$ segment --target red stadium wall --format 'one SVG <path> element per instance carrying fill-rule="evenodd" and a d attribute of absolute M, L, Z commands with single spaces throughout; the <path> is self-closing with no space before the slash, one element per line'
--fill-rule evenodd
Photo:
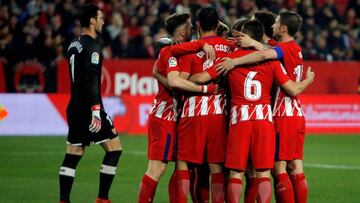
<path fill-rule="evenodd" d="M 152 76 L 152 72 L 153 60 L 105 60 L 103 68 L 103 75 L 102 82 L 103 94 L 107 96 L 120 95 L 127 93 L 131 95 L 144 95 L 148 96 L 153 95 L 157 92 L 157 86 L 155 81 Z M 335 62 L 313 61 L 309 61 L 304 63 L 304 67 L 311 66 L 316 74 L 316 78 L 313 84 L 306 90 L 305 94 L 358 94 L 358 89 L 360 77 L 360 62 Z M 58 67 L 58 93 L 70 93 L 70 88 L 69 76 L 67 62 L 64 60 L 59 62 Z"/>
<path fill-rule="evenodd" d="M 316 74 L 314 82 L 305 92 L 304 94 L 358 94 L 358 90 L 360 78 L 360 62 L 335 62 L 313 61 L 308 61 L 304 63 L 304 67 L 311 66 L 315 73 Z"/>

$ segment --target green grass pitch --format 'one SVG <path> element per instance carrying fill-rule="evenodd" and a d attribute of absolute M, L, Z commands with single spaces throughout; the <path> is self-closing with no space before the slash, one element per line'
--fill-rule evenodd
<path fill-rule="evenodd" d="M 0 203 L 46 203 L 58 201 L 58 171 L 64 155 L 65 147 L 65 137 L 0 137 Z M 307 136 L 305 147 L 305 169 L 309 187 L 309 203 L 360 203 L 360 136 L 322 136 Z M 117 175 L 112 187 L 110 195 L 114 203 L 137 203 L 137 193 L 140 180 L 147 167 L 147 141 L 145 136 L 132 137 L 128 136 L 121 136 L 124 151 L 119 164 Z M 104 154 L 100 146 L 92 146 L 87 148 L 85 154 L 78 167 L 72 194 L 72 203 L 89 203 L 94 202 L 97 192 L 99 167 Z M 170 175 L 173 170 L 173 164 L 169 164 L 166 175 L 162 178 L 158 187 L 155 199 L 156 203 L 168 202 L 167 183 Z"/>

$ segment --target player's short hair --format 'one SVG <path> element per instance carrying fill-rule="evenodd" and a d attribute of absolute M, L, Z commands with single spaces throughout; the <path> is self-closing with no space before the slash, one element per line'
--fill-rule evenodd
<path fill-rule="evenodd" d="M 262 23 L 264 27 L 264 32 L 267 36 L 272 37 L 273 35 L 273 29 L 272 27 L 275 22 L 276 16 L 274 13 L 267 11 L 259 11 L 254 13 L 254 18 Z"/>
<path fill-rule="evenodd" d="M 171 15 L 166 19 L 166 24 L 165 26 L 168 33 L 172 36 L 174 35 L 177 28 L 182 25 L 186 23 L 187 23 L 188 19 L 190 18 L 190 14 L 189 13 L 185 13 L 177 14 L 179 13 L 175 13 Z"/>
<path fill-rule="evenodd" d="M 261 22 L 255 19 L 250 19 L 246 21 L 245 21 L 242 28 L 241 32 L 242 32 L 248 35 L 255 40 L 260 42 L 262 39 L 264 32 L 264 28 Z"/>
<path fill-rule="evenodd" d="M 232 28 L 232 30 L 241 31 L 242 28 L 244 24 L 247 20 L 250 20 L 247 18 L 241 18 L 237 20 L 233 23 Z"/>
<path fill-rule="evenodd" d="M 223 37 L 221 36 L 227 36 L 228 32 L 229 34 L 230 29 L 228 25 L 222 22 L 219 22 L 219 25 L 217 29 L 217 36 Z"/>
<path fill-rule="evenodd" d="M 201 9 L 198 14 L 198 19 L 200 26 L 203 31 L 211 31 L 216 29 L 218 25 L 219 21 L 218 13 L 217 12 L 215 8 L 211 7 L 207 7 Z"/>
<path fill-rule="evenodd" d="M 82 28 L 83 27 L 89 27 L 90 25 L 90 20 L 91 18 L 95 18 L 96 19 L 98 11 L 99 10 L 100 10 L 98 6 L 90 4 L 88 4 L 83 6 L 82 6 L 80 11 L 79 20 Z"/>
<path fill-rule="evenodd" d="M 288 34 L 293 37 L 299 31 L 302 24 L 302 19 L 300 15 L 294 12 L 286 11 L 279 13 L 280 19 L 280 24 L 283 25 L 287 26 L 288 30 Z"/>

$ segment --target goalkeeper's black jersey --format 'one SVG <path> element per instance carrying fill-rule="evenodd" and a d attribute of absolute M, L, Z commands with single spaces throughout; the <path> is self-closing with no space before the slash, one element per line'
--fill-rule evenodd
<path fill-rule="evenodd" d="M 67 58 L 69 63 L 69 67 L 71 86 L 71 96 L 70 101 L 68 107 L 68 111 L 74 112 L 85 111 L 90 111 L 91 106 L 97 104 L 102 104 L 101 93 L 101 81 L 102 54 L 101 49 L 99 45 L 95 39 L 88 35 L 82 35 L 72 41 L 68 48 L 67 53 Z"/>

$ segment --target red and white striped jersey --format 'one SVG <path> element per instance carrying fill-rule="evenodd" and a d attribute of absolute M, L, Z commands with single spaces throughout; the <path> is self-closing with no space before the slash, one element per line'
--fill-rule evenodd
<path fill-rule="evenodd" d="M 195 95 L 193 94 L 185 96 L 185 99 L 182 111 L 182 117 L 205 116 L 215 114 L 221 114 L 225 113 L 226 101 L 225 90 L 219 94 L 215 95 Z M 214 65 L 214 61 L 208 60 L 204 51 L 201 51 L 194 54 L 185 55 L 179 58 L 179 61 L 181 72 L 185 72 L 191 75 L 203 72 Z M 230 53 L 233 46 L 230 42 L 223 38 L 213 35 L 215 36 L 210 36 L 200 39 L 204 41 L 215 48 L 216 58 L 225 57 Z"/>
<path fill-rule="evenodd" d="M 176 99 L 174 98 L 173 97 L 171 102 L 170 102 L 163 100 L 158 101 L 157 99 L 154 99 L 154 102 L 152 108 L 150 112 L 150 115 L 152 115 L 161 119 L 172 121 L 177 121 L 178 116 L 177 105 L 178 104 Z"/>
<path fill-rule="evenodd" d="M 236 124 L 237 122 L 253 120 L 268 120 L 272 123 L 272 114 L 270 100 L 270 92 L 275 78 L 276 84 L 282 85 L 290 80 L 286 72 L 279 61 L 274 60 L 272 61 L 267 61 L 262 63 L 236 67 L 228 73 L 228 78 L 231 95 L 231 112 L 230 114 L 231 120 L 230 124 Z M 249 54 L 255 50 L 238 50 L 229 55 L 230 58 L 237 58 Z"/>
<path fill-rule="evenodd" d="M 186 98 L 184 103 L 183 106 L 182 113 L 181 117 L 187 117 L 202 116 L 218 114 L 224 114 L 226 105 L 226 98 L 224 93 L 220 94 L 212 95 L 208 96 L 206 95 L 200 96 L 202 95 L 194 96 L 190 96 Z"/>
<path fill-rule="evenodd" d="M 177 117 L 177 103 L 173 96 L 171 91 L 167 89 L 160 83 L 158 83 L 158 87 L 159 91 L 155 97 L 153 105 L 150 114 L 157 117 L 161 119 L 168 120 L 176 121 Z M 167 73 L 171 71 L 179 71 L 179 68 L 177 60 L 175 57 L 173 57 L 169 46 L 165 47 L 161 50 L 157 61 L 158 73 L 167 78 Z"/>
<path fill-rule="evenodd" d="M 269 104 L 263 104 L 251 105 L 245 104 L 240 106 L 236 105 L 235 105 L 231 107 L 230 118 L 230 125 L 233 125 L 239 122 L 253 120 L 268 120 L 273 123 L 271 105 Z"/>
<path fill-rule="evenodd" d="M 300 46 L 299 47 L 295 41 L 288 41 L 290 42 L 278 43 L 274 49 L 277 53 L 278 59 L 283 65 L 289 76 L 294 82 L 298 82 L 302 80 L 303 68 L 302 50 Z M 273 108 L 274 116 L 280 116 L 278 117 L 288 116 L 304 116 L 304 113 L 301 107 L 300 101 L 297 97 L 293 97 L 287 94 L 281 87 L 277 87 L 274 106 Z"/>

